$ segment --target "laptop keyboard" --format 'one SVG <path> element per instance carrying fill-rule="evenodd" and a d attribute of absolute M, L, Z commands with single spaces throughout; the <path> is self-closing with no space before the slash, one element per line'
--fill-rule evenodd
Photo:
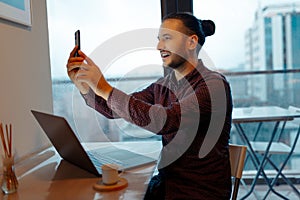
<path fill-rule="evenodd" d="M 88 154 L 88 155 L 96 167 L 97 168 L 102 168 L 100 167 L 104 164 L 115 164 L 121 166 L 124 164 L 121 161 L 114 158 L 112 158 L 97 150 L 91 150 L 87 152 Z"/>
<path fill-rule="evenodd" d="M 139 166 L 148 163 L 155 162 L 155 160 L 146 156 L 142 155 L 123 149 L 118 148 L 111 146 L 107 147 L 87 151 L 87 153 L 99 173 L 101 173 L 101 166 L 104 164 L 115 164 L 119 166 L 124 169 L 128 169 L 133 167 L 135 166 Z"/>

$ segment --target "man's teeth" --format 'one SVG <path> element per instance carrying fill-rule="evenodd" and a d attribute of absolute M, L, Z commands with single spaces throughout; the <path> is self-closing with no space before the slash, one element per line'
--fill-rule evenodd
<path fill-rule="evenodd" d="M 165 58 L 166 57 L 170 55 L 169 53 L 161 53 L 161 56 Z"/>

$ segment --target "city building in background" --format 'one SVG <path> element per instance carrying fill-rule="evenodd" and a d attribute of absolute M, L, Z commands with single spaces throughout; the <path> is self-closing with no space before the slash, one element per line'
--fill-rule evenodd
<path fill-rule="evenodd" d="M 286 70 L 300 69 L 300 4 L 292 3 L 288 4 L 284 4 L 268 5 L 258 8 L 255 15 L 255 19 L 253 24 L 245 34 L 245 70 L 250 71 L 263 71 Z M 282 76 L 272 76 L 262 75 L 251 79 L 248 84 L 247 88 L 247 92 L 251 98 L 262 104 L 275 102 L 278 99 L 285 99 L 284 105 L 289 105 L 294 102 L 300 102 L 300 98 L 296 91 L 300 89 L 295 86 L 298 84 L 293 84 L 293 80 L 299 80 L 298 75 L 292 74 L 292 77 Z"/>

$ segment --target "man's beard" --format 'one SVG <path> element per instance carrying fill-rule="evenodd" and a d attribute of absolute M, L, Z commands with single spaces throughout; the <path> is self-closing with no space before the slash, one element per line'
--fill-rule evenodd
<path fill-rule="evenodd" d="M 170 64 L 167 65 L 167 67 L 174 69 L 176 69 L 183 65 L 186 61 L 187 62 L 188 61 L 184 58 L 176 54 L 176 57 L 172 60 Z"/>

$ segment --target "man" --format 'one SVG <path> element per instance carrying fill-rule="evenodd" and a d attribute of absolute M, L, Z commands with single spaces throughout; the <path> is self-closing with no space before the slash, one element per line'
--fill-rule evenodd
<path fill-rule="evenodd" d="M 159 174 L 153 177 L 149 184 L 145 199 L 198 199 L 213 200 L 230 198 L 231 190 L 230 166 L 228 148 L 228 143 L 231 125 L 232 102 L 229 84 L 222 75 L 206 68 L 197 57 L 205 41 L 205 37 L 214 34 L 215 26 L 211 20 L 199 20 L 189 13 L 176 13 L 164 18 L 159 31 L 157 48 L 160 52 L 164 66 L 173 69 L 171 73 L 152 84 L 144 90 L 128 95 L 112 86 L 107 82 L 102 73 L 95 63 L 81 51 L 79 51 L 80 57 L 73 57 L 77 47 L 74 48 L 70 55 L 67 66 L 68 74 L 83 96 L 87 104 L 108 118 L 121 118 L 162 136 L 163 148 L 158 166 Z"/>

